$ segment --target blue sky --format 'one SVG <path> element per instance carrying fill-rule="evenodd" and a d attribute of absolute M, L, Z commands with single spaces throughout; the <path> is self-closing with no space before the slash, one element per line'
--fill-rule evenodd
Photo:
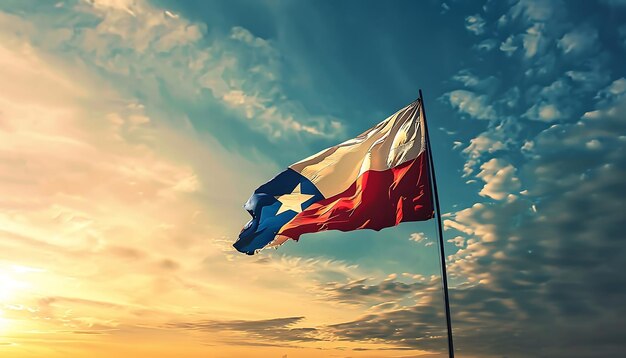
<path fill-rule="evenodd" d="M 251 257 L 237 254 L 230 246 L 249 216 L 241 207 L 254 189 L 294 162 L 364 131 L 415 99 L 423 89 L 444 218 L 454 326 L 460 355 L 471 357 L 565 357 L 614 356 L 626 350 L 618 333 L 624 330 L 625 260 L 622 227 L 626 184 L 626 1 L 595 1 L 210 1 L 93 0 L 89 1 L 4 1 L 0 6 L 0 131 L 0 207 L 0 277 L 7 294 L 0 294 L 0 331 L 7 330 L 0 352 L 29 356 L 85 332 L 102 338 L 79 343 L 102 344 L 109 339 L 126 342 L 117 353 L 151 354 L 147 342 L 168 342 L 162 356 L 176 356 L 172 347 L 185 345 L 189 357 L 211 352 L 217 356 L 439 356 L 445 349 L 434 222 L 408 223 L 378 232 L 318 233 Z M 24 331 L 48 332 L 48 337 L 33 347 Z M 89 354 L 81 344 L 72 355 Z M 149 320 L 136 312 L 150 312 Z"/>

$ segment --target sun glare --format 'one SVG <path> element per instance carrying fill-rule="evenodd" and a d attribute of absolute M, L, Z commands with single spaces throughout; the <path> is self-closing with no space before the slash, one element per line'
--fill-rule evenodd
<path fill-rule="evenodd" d="M 0 268 L 0 303 L 10 303 L 9 301 L 15 299 L 18 292 L 23 290 L 27 288 L 28 284 L 26 281 L 18 279 L 16 276 L 28 271 L 25 270 L 29 268 L 27 268 L 20 266 L 13 266 L 9 268 Z"/>
<path fill-rule="evenodd" d="M 0 274 L 0 302 L 4 303 L 12 298 L 17 290 L 19 290 L 20 285 L 19 282 L 13 279 L 7 274 Z"/>

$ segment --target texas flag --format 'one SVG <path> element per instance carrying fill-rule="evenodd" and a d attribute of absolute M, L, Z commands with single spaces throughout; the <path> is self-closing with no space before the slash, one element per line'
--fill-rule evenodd
<path fill-rule="evenodd" d="M 329 148 L 296 163 L 257 189 L 244 206 L 253 218 L 245 225 L 233 246 L 239 251 L 250 255 L 267 246 L 277 246 L 289 239 L 298 240 L 302 234 L 328 230 L 351 231 L 361 229 L 379 230 L 396 225 L 402 222 L 427 220 L 434 217 L 429 176 L 429 166 L 423 110 L 421 103 L 417 100 L 355 138 Z"/>

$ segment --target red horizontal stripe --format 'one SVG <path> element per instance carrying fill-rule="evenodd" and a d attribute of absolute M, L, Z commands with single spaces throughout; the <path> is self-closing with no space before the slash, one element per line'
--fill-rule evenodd
<path fill-rule="evenodd" d="M 371 170 L 364 173 L 347 189 L 339 194 L 322 200 L 310 206 L 281 228 L 279 234 L 298 240 L 302 234 L 328 230 L 350 231 L 361 229 L 380 230 L 384 228 L 397 225 L 402 222 L 427 220 L 433 218 L 434 212 L 428 175 L 428 160 L 425 150 L 419 156 L 396 167 L 381 171 L 375 171 Z"/>

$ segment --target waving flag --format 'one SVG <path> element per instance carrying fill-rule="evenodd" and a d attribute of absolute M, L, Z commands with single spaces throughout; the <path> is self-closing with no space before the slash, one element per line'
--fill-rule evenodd
<path fill-rule="evenodd" d="M 256 190 L 243 207 L 253 216 L 242 230 L 234 246 L 238 251 L 250 254 L 266 246 L 277 246 L 289 239 L 298 240 L 302 234 L 328 230 L 351 231 L 361 229 L 379 230 L 408 221 L 419 221 L 433 218 L 434 213 L 429 180 L 429 169 L 422 104 L 417 100 L 355 138 L 329 148 L 296 163 Z"/>

